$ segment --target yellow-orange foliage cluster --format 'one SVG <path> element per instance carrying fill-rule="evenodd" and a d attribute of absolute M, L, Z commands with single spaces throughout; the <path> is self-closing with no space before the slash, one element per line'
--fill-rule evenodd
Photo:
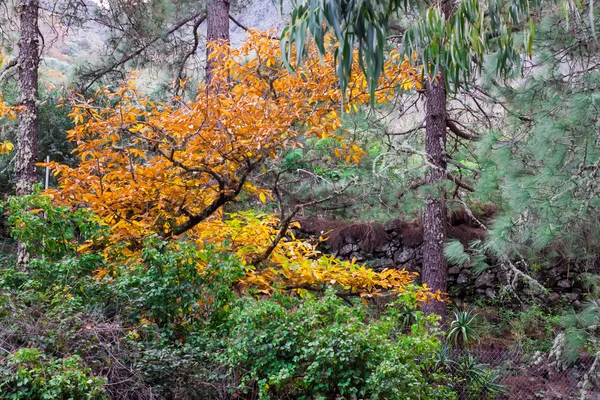
<path fill-rule="evenodd" d="M 3 100 L 1 93 L 0 94 L 0 119 L 7 117 L 12 118 L 12 119 L 16 118 L 14 109 L 6 104 Z M 13 150 L 13 144 L 8 141 L 0 141 L 0 155 L 7 154 Z M 0 67 L 2 64 L 0 58 Z"/>
<path fill-rule="evenodd" d="M 1 92 L 0 94 L 0 119 L 8 116 L 9 117 L 14 119 L 16 117 L 14 109 L 8 106 L 4 101 Z M 6 141 L 2 141 L 0 144 L 0 155 L 5 154 L 11 152 L 13 148 L 13 143 Z M 2 67 L 5 61 L 5 57 L 0 54 L 0 67 Z"/>
<path fill-rule="evenodd" d="M 111 228 L 111 241 L 135 244 L 150 234 L 157 234 L 164 238 L 177 238 L 185 233 L 191 240 L 208 241 L 218 244 L 228 243 L 229 248 L 246 260 L 269 245 L 276 233 L 273 217 L 249 219 L 243 216 L 219 216 L 219 209 L 243 190 L 264 200 L 270 193 L 249 183 L 251 175 L 268 157 L 275 158 L 285 149 L 296 146 L 301 135 L 339 138 L 343 150 L 339 156 L 358 163 L 363 153 L 359 146 L 342 142 L 340 110 L 344 109 L 349 112 L 370 101 L 366 81 L 358 69 L 353 72 L 343 106 L 332 53 L 320 59 L 314 50 L 295 74 L 284 68 L 279 55 L 279 43 L 268 34 L 254 31 L 240 49 L 231 48 L 225 43 L 213 43 L 212 57 L 218 57 L 221 67 L 216 69 L 210 85 L 201 85 L 195 100 L 187 101 L 177 98 L 167 103 L 156 104 L 138 90 L 133 78 L 117 90 L 101 89 L 91 100 L 79 96 L 71 99 L 72 113 L 76 126 L 67 136 L 74 143 L 81 163 L 73 168 L 64 165 L 50 164 L 59 180 L 59 188 L 51 193 L 57 201 L 71 205 L 90 207 L 102 222 Z M 266 291 L 276 284 L 286 287 L 307 287 L 329 282 L 350 291 L 364 293 L 408 286 L 413 277 L 402 271 L 386 271 L 379 273 L 317 254 L 313 246 L 298 240 L 286 239 L 277 246 L 266 268 L 250 270 L 243 284 L 257 286 Z M 408 62 L 393 54 L 386 64 L 380 88 L 376 93 L 376 103 L 390 100 L 399 86 L 405 89 L 419 85 L 419 74 Z"/>

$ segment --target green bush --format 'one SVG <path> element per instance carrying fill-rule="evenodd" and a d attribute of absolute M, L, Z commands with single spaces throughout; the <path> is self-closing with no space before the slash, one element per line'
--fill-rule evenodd
<path fill-rule="evenodd" d="M 7 399 L 42 400 L 82 399 L 93 400 L 99 400 L 108 399 L 104 387 L 106 380 L 92 375 L 90 369 L 83 366 L 81 357 L 75 355 L 56 360 L 49 359 L 37 349 L 23 348 L 9 355 L 6 364 L 0 368 L 0 388 L 3 398 Z"/>
<path fill-rule="evenodd" d="M 301 298 L 282 295 L 266 298 L 238 292 L 235 284 L 247 271 L 237 256 L 184 240 L 166 242 L 154 236 L 140 244 L 141 253 L 108 263 L 103 256 L 103 230 L 88 213 L 54 206 L 48 198 L 35 194 L 6 202 L 13 236 L 28 243 L 34 257 L 24 271 L 9 258 L 0 258 L 0 323 L 7 334 L 6 349 L 18 349 L 0 369 L 2 390 L 17 399 L 151 398 L 209 399 L 236 396 L 241 399 L 260 398 L 433 399 L 453 398 L 447 379 L 434 368 L 434 356 L 441 343 L 426 330 L 427 321 L 416 308 L 414 294 L 405 294 L 381 315 L 358 301 L 352 306 L 331 292 Z M 92 251 L 81 254 L 76 247 L 94 239 Z M 118 243 L 111 243 L 114 253 L 118 254 Z"/>
<path fill-rule="evenodd" d="M 8 215 L 7 220 L 11 236 L 27 244 L 27 248 L 34 256 L 52 260 L 60 260 L 66 256 L 76 254 L 78 245 L 82 244 L 87 240 L 91 240 L 93 245 L 98 245 L 105 241 L 104 233 L 107 229 L 95 221 L 89 211 L 85 209 L 72 210 L 68 207 L 54 205 L 50 197 L 40 194 L 39 186 L 34 193 L 30 195 L 10 198 L 5 202 L 0 204 L 0 214 L 4 208 Z"/>
<path fill-rule="evenodd" d="M 229 321 L 231 332 L 224 344 L 222 358 L 225 363 L 240 370 L 243 375 L 241 390 L 257 390 L 261 398 L 325 399 L 329 398 L 436 399 L 452 398 L 452 394 L 441 384 L 441 377 L 434 373 L 424 374 L 433 363 L 433 357 L 440 343 L 435 337 L 428 334 L 425 327 L 426 321 L 421 315 L 410 335 L 402 334 L 400 320 L 391 311 L 378 320 L 369 320 L 365 307 L 349 307 L 331 291 L 323 297 L 308 297 L 304 299 L 281 297 L 257 300 L 248 298 L 240 300 L 232 312 Z"/>

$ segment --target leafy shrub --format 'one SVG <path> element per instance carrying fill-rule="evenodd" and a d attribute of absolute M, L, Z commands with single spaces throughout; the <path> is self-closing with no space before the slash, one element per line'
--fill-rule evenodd
<path fill-rule="evenodd" d="M 237 258 L 229 253 L 221 252 L 208 245 L 202 248 L 192 242 L 167 243 L 152 237 L 145 242 L 140 259 L 115 271 L 111 280 L 117 285 L 119 293 L 127 293 L 133 313 L 134 322 L 145 322 L 181 335 L 194 329 L 206 328 L 206 324 L 224 317 L 230 302 L 235 298 L 234 283 L 245 274 L 245 269 Z"/>
<path fill-rule="evenodd" d="M 222 358 L 225 363 L 246 373 L 242 383 L 247 390 L 254 389 L 260 393 L 260 398 L 293 398 L 297 399 L 330 398 L 443 399 L 451 395 L 447 389 L 440 385 L 436 374 L 425 375 L 424 370 L 433 363 L 433 355 L 440 344 L 436 338 L 427 334 L 425 325 L 426 321 L 421 315 L 410 335 L 401 334 L 399 320 L 391 311 L 377 321 L 369 321 L 365 307 L 349 307 L 332 292 L 328 292 L 323 298 L 309 296 L 304 299 L 285 297 L 258 300 L 244 299 L 237 304 L 230 317 L 231 333 L 225 343 Z"/>
<path fill-rule="evenodd" d="M 14 238 L 26 243 L 30 252 L 37 256 L 53 260 L 59 260 L 65 256 L 76 254 L 77 246 L 85 240 L 92 240 L 91 244 L 97 244 L 104 239 L 105 228 L 95 221 L 89 211 L 82 209 L 73 210 L 68 207 L 55 205 L 49 196 L 41 195 L 38 187 L 33 194 L 29 195 L 9 198 L 4 204 L 0 204 L 0 210 L 4 207 L 8 214 L 8 222 L 11 234 Z"/>
<path fill-rule="evenodd" d="M 81 357 L 75 355 L 56 360 L 49 359 L 37 349 L 23 348 L 9 355 L 7 365 L 0 367 L 0 388 L 3 393 L 3 398 L 10 399 L 38 400 L 67 399 L 76 399 L 99 400 L 108 399 L 104 387 L 106 380 L 92 375 L 90 369 L 83 366 Z"/>
<path fill-rule="evenodd" d="M 271 298 L 254 296 L 252 291 L 238 292 L 240 278 L 246 276 L 246 268 L 236 255 L 188 240 L 164 241 L 154 235 L 130 248 L 109 242 L 111 254 L 107 259 L 102 227 L 94 222 L 94 217 L 82 211 L 73 212 L 54 205 L 48 198 L 34 195 L 6 203 L 14 236 L 28 243 L 34 256 L 25 270 L 21 269 L 10 258 L 0 259 L 0 321 L 7 338 L 4 347 L 13 354 L 10 362 L 2 366 L 2 387 L 19 398 L 88 398 L 78 393 L 115 398 L 183 398 L 192 399 L 227 398 L 233 394 L 239 398 L 318 398 L 340 396 L 345 398 L 438 399 L 453 397 L 443 376 L 433 369 L 433 356 L 440 342 L 426 331 L 427 321 L 416 308 L 418 293 L 409 289 L 380 316 L 358 301 L 351 307 L 332 291 L 302 298 L 278 294 Z M 80 245 L 87 246 L 87 253 L 80 253 Z"/>

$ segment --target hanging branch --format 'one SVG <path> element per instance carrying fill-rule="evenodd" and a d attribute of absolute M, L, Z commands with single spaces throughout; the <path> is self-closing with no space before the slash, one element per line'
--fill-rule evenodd
<path fill-rule="evenodd" d="M 450 130 L 451 132 L 460 137 L 464 139 L 471 140 L 475 140 L 479 139 L 479 137 L 466 132 L 460 128 L 459 127 L 455 121 L 451 119 L 447 119 L 446 122 L 447 126 Z"/>
<path fill-rule="evenodd" d="M 194 43 L 190 51 L 186 54 L 181 62 L 180 66 L 175 83 L 176 91 L 176 95 L 181 87 L 180 83 L 183 79 L 183 72 L 186 63 L 189 58 L 195 54 L 198 48 L 199 44 L 199 39 L 198 30 L 200 26 L 206 18 L 206 14 L 202 15 L 194 24 L 193 31 L 194 39 Z"/>

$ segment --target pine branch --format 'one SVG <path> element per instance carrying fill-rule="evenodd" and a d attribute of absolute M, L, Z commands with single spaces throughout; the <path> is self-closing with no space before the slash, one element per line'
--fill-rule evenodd
<path fill-rule="evenodd" d="M 459 187 L 471 192 L 475 192 L 475 189 L 471 186 L 454 176 L 449 172 L 446 172 L 446 175 L 447 179 L 448 179 L 454 183 Z"/>
<path fill-rule="evenodd" d="M 508 277 L 511 288 L 515 288 L 518 279 L 521 278 L 530 284 L 531 286 L 536 288 L 542 292 L 546 292 L 548 290 L 535 279 L 518 269 L 510 259 L 506 253 L 500 256 L 500 263 L 503 268 L 509 272 L 513 274 L 513 278 Z M 477 219 L 472 211 L 464 201 L 460 200 L 459 201 L 463 206 L 467 214 L 471 218 L 481 227 L 489 233 L 489 229 L 478 219 Z M 522 262 L 525 261 L 521 255 Z"/>
<path fill-rule="evenodd" d="M 466 132 L 460 128 L 459 127 L 455 121 L 451 119 L 447 119 L 446 124 L 447 122 L 447 126 L 450 130 L 452 132 L 456 135 L 464 139 L 471 140 L 476 140 L 480 139 L 480 137 Z"/>
<path fill-rule="evenodd" d="M 177 24 L 163 35 L 160 35 L 155 37 L 132 53 L 122 58 L 109 66 L 99 70 L 88 73 L 86 76 L 93 77 L 89 83 L 83 88 L 83 92 L 87 91 L 90 87 L 102 77 L 118 68 L 139 55 L 154 43 L 161 39 L 174 33 L 190 22 L 195 20 L 200 17 L 200 23 L 206 19 L 207 14 L 204 12 L 202 13 L 197 13 L 185 19 Z"/>
<path fill-rule="evenodd" d="M 481 174 L 482 172 L 481 170 L 476 168 L 470 167 L 459 162 L 449 157 L 445 157 L 445 161 L 458 167 L 464 169 L 466 169 L 476 174 Z"/>

